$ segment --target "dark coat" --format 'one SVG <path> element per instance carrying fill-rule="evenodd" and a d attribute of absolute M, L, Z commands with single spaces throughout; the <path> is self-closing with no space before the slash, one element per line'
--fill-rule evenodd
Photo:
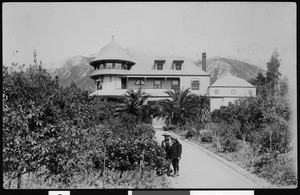
<path fill-rule="evenodd" d="M 165 150 L 166 154 L 166 158 L 169 159 L 170 159 L 170 153 L 171 145 L 173 144 L 169 144 L 169 142 L 165 140 L 161 142 L 163 143 L 161 145 L 164 150 Z"/>
<path fill-rule="evenodd" d="M 182 145 L 177 141 L 171 146 L 170 151 L 170 158 L 173 159 L 178 159 L 180 157 L 181 159 L 182 149 Z"/>

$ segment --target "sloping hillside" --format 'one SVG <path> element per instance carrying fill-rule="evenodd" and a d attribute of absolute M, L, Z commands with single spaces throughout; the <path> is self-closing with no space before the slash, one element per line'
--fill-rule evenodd
<path fill-rule="evenodd" d="M 262 72 L 264 75 L 266 71 L 258 67 L 235 59 L 231 59 L 222 57 L 215 57 L 207 59 L 207 71 L 211 76 L 211 84 L 212 84 L 219 78 L 229 73 L 229 72 L 234 75 L 247 81 L 248 81 L 252 78 L 256 77 L 259 72 Z M 202 68 L 202 59 L 194 61 L 194 63 L 201 68 Z"/>
<path fill-rule="evenodd" d="M 60 81 L 60 85 L 63 86 L 67 86 L 71 84 L 69 83 L 75 82 L 78 87 L 83 88 L 91 92 L 95 90 L 95 86 L 94 82 L 90 77 L 91 72 L 93 68 L 89 63 L 95 58 L 93 57 L 86 57 L 78 55 L 76 56 L 67 58 L 64 60 L 57 63 L 56 67 L 59 66 L 58 68 L 50 69 L 47 70 L 54 76 L 58 76 Z"/>

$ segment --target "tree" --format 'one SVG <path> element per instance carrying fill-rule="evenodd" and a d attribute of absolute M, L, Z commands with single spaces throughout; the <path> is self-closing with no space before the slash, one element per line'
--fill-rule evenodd
<path fill-rule="evenodd" d="M 126 91 L 125 95 L 123 98 L 123 102 L 118 105 L 116 111 L 116 115 L 118 115 L 123 112 L 134 115 L 135 116 L 142 116 L 144 106 L 146 105 L 148 97 L 150 97 L 150 95 L 142 91 L 142 88 L 139 88 L 135 93 L 134 90 L 130 89 L 131 90 Z"/>
<path fill-rule="evenodd" d="M 282 74 L 279 71 L 280 62 L 279 58 L 279 54 L 278 54 L 277 50 L 275 50 L 271 57 L 270 61 L 267 63 L 267 67 L 266 80 L 267 84 L 269 85 L 271 90 L 271 94 L 274 95 L 276 89 L 279 81 L 279 76 Z"/>
<path fill-rule="evenodd" d="M 267 83 L 266 79 L 267 79 L 260 71 L 257 76 L 255 77 L 257 78 L 253 78 L 249 81 L 252 85 L 256 86 L 256 89 L 257 95 L 261 95 L 265 97 L 267 96 L 269 92 L 268 92 L 269 90 L 266 84 Z"/>
<path fill-rule="evenodd" d="M 210 119 L 210 98 L 208 96 L 204 95 L 205 96 L 199 95 L 198 97 L 198 101 L 196 101 L 197 107 L 196 106 L 197 112 L 197 120 L 201 121 L 201 123 L 204 123 L 209 121 Z"/>
<path fill-rule="evenodd" d="M 191 96 L 189 87 L 186 89 L 177 89 L 173 91 L 168 91 L 164 92 L 167 93 L 170 99 L 166 99 L 160 100 L 159 99 L 158 104 L 160 107 L 160 113 L 158 117 L 161 118 L 165 119 L 166 123 L 175 125 L 180 126 L 185 124 L 187 120 L 191 119 L 194 109 L 193 110 L 194 106 Z"/>
<path fill-rule="evenodd" d="M 12 69 L 10 70 L 3 66 L 3 94 L 4 98 L 3 111 L 3 170 L 7 173 L 11 173 L 12 178 L 18 177 L 18 187 L 20 187 L 21 180 L 20 179 L 22 174 L 35 171 L 43 164 L 44 155 L 47 149 L 45 146 L 45 140 L 48 139 L 51 133 L 45 130 L 50 126 L 55 124 L 60 118 L 57 111 L 52 104 L 53 98 L 57 93 L 59 86 L 57 80 L 52 80 L 50 75 L 45 70 L 39 69 L 31 65 L 26 71 L 22 67 L 19 71 Z"/>

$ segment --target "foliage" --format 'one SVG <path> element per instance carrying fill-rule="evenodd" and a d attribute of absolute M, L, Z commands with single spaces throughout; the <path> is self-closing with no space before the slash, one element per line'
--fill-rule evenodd
<path fill-rule="evenodd" d="M 131 115 L 140 116 L 142 115 L 142 111 L 144 106 L 147 102 L 146 103 L 147 98 L 151 95 L 145 93 L 144 90 L 143 92 L 141 86 L 135 93 L 133 89 L 126 91 L 126 92 L 122 103 L 118 105 L 116 112 L 116 114 L 118 114 L 122 112 L 125 112 L 131 114 Z"/>
<path fill-rule="evenodd" d="M 160 107 L 160 112 L 158 117 L 165 119 L 167 125 L 176 125 L 180 126 L 185 124 L 187 120 L 191 119 L 193 106 L 191 97 L 190 90 L 189 88 L 185 89 L 177 89 L 173 91 L 166 91 L 166 92 L 171 99 L 166 99 L 160 100 L 159 99 L 158 104 Z"/>
<path fill-rule="evenodd" d="M 156 144 L 158 143 L 148 137 L 147 139 L 141 138 L 137 140 L 132 139 L 123 140 L 119 138 L 117 139 L 113 139 L 108 145 L 107 151 L 108 155 L 107 165 L 108 169 L 115 169 L 123 171 L 139 169 L 141 160 L 145 169 L 151 170 L 155 170 L 158 175 L 164 174 L 169 171 L 168 168 L 169 167 L 165 157 L 165 151 Z"/>
<path fill-rule="evenodd" d="M 212 142 L 213 132 L 209 130 L 204 129 L 199 131 L 201 142 Z"/>
<path fill-rule="evenodd" d="M 279 53 L 278 55 L 277 50 L 275 50 L 272 55 L 270 60 L 267 64 L 267 67 L 266 80 L 270 87 L 272 91 L 272 94 L 274 94 L 275 88 L 278 83 L 279 79 L 279 76 L 281 76 L 281 73 L 279 71 L 280 62 L 279 57 Z"/>
<path fill-rule="evenodd" d="M 70 182 L 68 184 L 59 182 L 59 176 L 53 176 L 47 179 L 43 176 L 37 176 L 37 174 L 31 175 L 25 175 L 23 179 L 26 181 L 23 187 L 26 189 L 66 189 L 64 188 L 73 189 L 99 189 L 103 188 L 108 189 L 114 189 L 147 188 L 168 188 L 170 184 L 165 176 L 161 177 L 157 177 L 154 170 L 150 171 L 144 170 L 140 173 L 135 171 L 126 171 L 122 173 L 119 171 L 115 171 L 107 170 L 102 176 L 101 172 L 96 171 L 84 173 L 77 173 L 70 178 Z M 4 189 L 10 188 L 7 183 L 4 183 Z M 4 177 L 4 182 L 6 179 Z M 13 182 L 12 186 L 15 184 Z"/>
<path fill-rule="evenodd" d="M 161 148 L 152 140 L 154 132 L 151 126 L 141 122 L 139 115 L 145 96 L 130 97 L 140 103 L 133 103 L 134 107 L 128 107 L 132 115 L 122 111 L 115 117 L 116 103 L 108 102 L 97 96 L 88 96 L 87 92 L 72 84 L 64 89 L 58 85 L 58 78 L 53 78 L 39 65 L 33 65 L 28 68 L 16 67 L 8 68 L 3 65 L 3 174 L 10 175 L 9 179 L 19 178 L 23 175 L 29 173 L 35 174 L 38 170 L 43 169 L 43 175 L 47 178 L 55 177 L 57 182 L 67 185 L 76 174 L 83 174 L 97 168 L 103 171 L 107 169 L 110 163 L 120 163 L 113 168 L 119 170 L 136 170 L 134 155 L 140 155 L 144 152 L 143 162 L 147 164 L 141 170 L 156 169 L 157 174 L 164 174 L 168 166 L 164 159 L 164 154 Z M 127 157 L 120 153 L 120 147 L 126 148 L 126 154 L 131 159 L 130 164 L 126 164 Z M 108 154 L 119 152 L 118 159 L 112 160 Z M 21 183 L 17 182 L 19 188 Z"/>
<path fill-rule="evenodd" d="M 220 150 L 226 150 L 230 152 L 236 151 L 236 143 L 237 139 L 243 139 L 244 143 L 249 142 L 250 146 L 247 150 L 248 155 L 253 157 L 252 161 L 247 160 L 246 165 L 253 166 L 255 173 L 266 178 L 274 183 L 286 185 L 295 184 L 295 176 L 292 172 L 293 164 L 291 160 L 283 160 L 286 158 L 277 158 L 280 156 L 285 156 L 293 149 L 291 146 L 290 115 L 291 115 L 290 106 L 288 99 L 288 89 L 287 78 L 280 78 L 281 73 L 278 71 L 280 64 L 279 56 L 276 50 L 267 64 L 268 69 L 266 77 L 260 72 L 256 78 L 249 81 L 257 87 L 257 96 L 248 98 L 239 98 L 236 102 L 218 110 L 215 110 L 211 113 L 212 123 L 206 127 L 213 132 L 213 144 Z"/>
<path fill-rule="evenodd" d="M 202 125 L 202 129 L 204 127 L 205 123 L 209 122 L 211 120 L 210 109 L 210 98 L 206 95 L 197 95 L 193 94 L 192 99 L 193 104 L 195 107 L 195 111 L 194 111 L 196 115 L 194 121 L 197 123 Z"/>

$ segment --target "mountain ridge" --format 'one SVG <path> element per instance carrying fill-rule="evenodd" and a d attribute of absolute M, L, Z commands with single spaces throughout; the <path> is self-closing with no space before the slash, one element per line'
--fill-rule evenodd
<path fill-rule="evenodd" d="M 91 92 L 95 91 L 96 87 L 94 81 L 90 77 L 91 72 L 93 68 L 90 64 L 91 61 L 95 59 L 96 54 L 92 54 L 87 56 L 79 55 L 68 57 L 58 62 L 54 63 L 48 63 L 44 66 L 47 70 L 53 77 L 58 75 L 59 79 L 60 85 L 64 87 L 69 85 L 73 82 L 79 87 Z M 235 59 L 226 58 L 226 57 L 215 56 L 207 59 L 207 71 L 211 76 L 211 84 L 221 77 L 226 75 L 229 73 L 248 81 L 252 78 L 256 77 L 259 72 L 265 73 L 266 71 L 254 65 Z M 202 68 L 202 59 L 196 60 L 190 60 L 200 68 Z"/>
<path fill-rule="evenodd" d="M 266 71 L 256 66 L 240 60 L 229 58 L 222 57 L 218 56 L 214 56 L 214 57 L 207 59 L 206 66 L 206 72 L 208 72 L 211 76 L 211 83 L 212 85 L 215 81 L 223 76 L 227 75 L 229 73 L 234 75 L 247 81 L 248 81 L 252 78 L 255 78 L 259 72 L 263 73 L 265 75 Z M 194 63 L 200 68 L 202 68 L 202 61 L 203 60 L 199 59 L 197 60 L 193 60 L 193 64 Z"/>

